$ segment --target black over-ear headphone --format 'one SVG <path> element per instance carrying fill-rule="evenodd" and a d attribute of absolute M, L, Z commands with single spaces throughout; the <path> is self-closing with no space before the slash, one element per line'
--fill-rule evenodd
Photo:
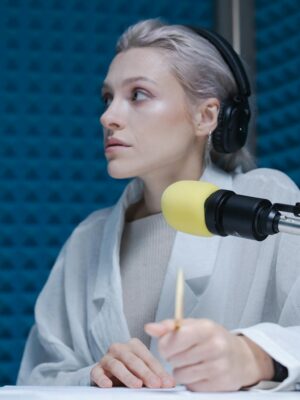
<path fill-rule="evenodd" d="M 219 52 L 230 69 L 235 79 L 239 93 L 232 98 L 227 99 L 221 103 L 218 118 L 218 123 L 216 128 L 212 133 L 212 143 L 215 150 L 221 153 L 232 153 L 243 147 L 246 141 L 248 125 L 251 114 L 248 99 L 251 93 L 250 84 L 247 75 L 240 58 L 229 43 L 220 35 L 202 28 L 196 28 L 188 25 L 187 27 L 213 44 Z"/>

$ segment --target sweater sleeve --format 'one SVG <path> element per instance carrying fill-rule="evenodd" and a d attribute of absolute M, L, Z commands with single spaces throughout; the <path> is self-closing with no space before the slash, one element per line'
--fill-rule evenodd
<path fill-rule="evenodd" d="M 248 328 L 236 330 L 233 332 L 243 334 L 249 338 L 259 346 L 274 359 L 284 366 L 288 369 L 288 377 L 283 382 L 263 381 L 251 388 L 253 389 L 267 389 L 276 391 L 285 390 L 295 390 L 297 385 L 300 381 L 300 348 L 299 344 L 300 340 L 300 326 L 288 327 L 283 327 L 274 323 L 262 323 Z"/>
<path fill-rule="evenodd" d="M 18 385 L 90 385 L 90 371 L 94 363 L 89 357 L 88 352 L 84 351 L 84 345 L 79 349 L 73 337 L 70 322 L 65 299 L 65 259 L 67 245 L 62 250 L 52 270 L 48 280 L 37 301 L 35 309 L 35 324 L 31 330 L 26 345 L 17 381 Z M 79 337 L 82 336 L 81 327 L 79 326 L 76 333 Z"/>
<path fill-rule="evenodd" d="M 285 390 L 295 390 L 296 386 L 300 381 L 300 262 L 300 237 L 296 235 L 284 234 L 278 234 L 278 240 L 273 254 L 272 267 L 274 274 L 272 305 L 274 312 L 272 319 L 267 321 L 262 318 L 262 323 L 242 329 L 233 330 L 236 333 L 240 333 L 248 337 L 259 346 L 275 360 L 288 369 L 288 377 L 282 382 L 261 382 L 251 389 L 267 389 L 276 391 Z M 259 197 L 268 198 L 273 202 L 277 202 L 289 204 L 294 204 L 300 200 L 299 188 L 284 174 L 278 171 L 266 169 L 258 169 L 247 174 L 247 179 L 239 178 L 239 190 Z"/>
<path fill-rule="evenodd" d="M 52 347 L 52 351 L 46 351 L 39 336 L 38 328 L 35 325 L 31 330 L 26 346 L 22 362 L 17 381 L 17 385 L 52 386 L 52 385 L 63 386 L 86 386 L 90 385 L 90 373 L 93 366 L 87 366 L 83 367 L 82 364 L 71 355 L 68 357 L 65 356 L 66 352 L 62 347 L 60 350 L 58 345 Z"/>
<path fill-rule="evenodd" d="M 284 234 L 281 239 L 275 267 L 276 269 L 276 295 L 273 299 L 273 305 L 277 315 L 277 320 L 269 322 L 268 321 L 243 329 L 235 330 L 234 333 L 240 333 L 248 337 L 258 345 L 275 360 L 284 366 L 288 369 L 288 377 L 282 382 L 262 382 L 253 388 L 258 389 L 287 390 L 295 390 L 297 383 L 300 383 L 300 276 L 300 253 L 299 236 L 285 235 Z"/>

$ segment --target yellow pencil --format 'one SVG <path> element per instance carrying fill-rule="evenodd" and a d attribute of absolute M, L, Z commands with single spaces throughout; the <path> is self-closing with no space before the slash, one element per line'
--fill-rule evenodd
<path fill-rule="evenodd" d="M 183 315 L 184 292 L 184 277 L 183 270 L 179 269 L 177 272 L 176 292 L 175 305 L 175 330 L 177 330 L 181 327 L 182 323 Z"/>

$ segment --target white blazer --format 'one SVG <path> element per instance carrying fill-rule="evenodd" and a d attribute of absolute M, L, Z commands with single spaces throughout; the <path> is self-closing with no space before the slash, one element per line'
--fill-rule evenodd
<path fill-rule="evenodd" d="M 209 318 L 231 330 L 241 332 L 253 340 L 275 359 L 288 368 L 289 376 L 283 383 L 259 383 L 258 388 L 273 388 L 277 390 L 293 390 L 296 382 L 300 382 L 300 236 L 285 234 L 270 236 L 262 242 L 233 237 L 201 238 L 178 232 L 175 238 L 157 310 L 156 321 L 173 317 L 176 273 L 179 266 L 185 270 L 185 317 Z M 94 212 L 76 228 L 63 248 L 37 301 L 35 309 L 35 323 L 28 338 L 18 378 L 18 384 L 49 385 L 88 385 L 90 369 L 105 354 L 112 343 L 129 341 L 130 335 L 125 316 L 123 312 L 119 257 L 120 242 L 123 229 L 125 209 L 140 198 L 143 184 L 138 180 L 133 180 L 127 187 L 119 201 L 114 207 Z M 266 169 L 258 169 L 245 174 L 228 174 L 211 165 L 205 171 L 201 179 L 237 193 L 267 198 L 274 202 L 293 204 L 300 199 L 299 189 L 287 176 L 278 171 Z M 150 351 L 159 358 L 155 339 L 151 340 Z M 161 360 L 168 370 L 168 365 Z"/>

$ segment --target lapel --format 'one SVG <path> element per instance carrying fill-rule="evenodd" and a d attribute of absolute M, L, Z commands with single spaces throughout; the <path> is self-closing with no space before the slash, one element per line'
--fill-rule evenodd
<path fill-rule="evenodd" d="M 138 180 L 133 180 L 127 187 L 118 202 L 112 210 L 105 223 L 99 258 L 97 275 L 92 296 L 93 306 L 92 319 L 90 327 L 91 343 L 93 356 L 96 362 L 104 355 L 111 344 L 117 342 L 127 342 L 130 338 L 128 326 L 123 310 L 122 291 L 119 258 L 120 241 L 123 229 L 125 211 L 129 205 L 135 202 L 140 198 L 142 191 L 142 183 Z M 156 321 L 173 317 L 177 268 L 183 268 L 185 277 L 185 316 L 187 317 L 192 314 L 194 308 L 198 306 L 200 298 L 212 273 L 220 241 L 220 237 L 205 238 L 192 236 L 178 231 L 175 238 L 157 310 Z M 230 175 L 212 166 L 208 166 L 200 180 L 211 182 L 223 189 L 232 189 L 232 179 Z M 160 359 L 156 340 L 151 340 L 150 349 L 155 356 Z M 162 360 L 160 361 L 168 368 L 167 364 Z"/>
<path fill-rule="evenodd" d="M 102 241 L 101 240 L 100 251 L 96 281 L 95 280 L 92 300 L 94 308 L 90 329 L 92 339 L 91 344 L 93 348 L 93 356 L 98 360 L 107 350 L 112 343 L 129 341 L 130 337 L 128 326 L 123 310 L 122 289 L 120 272 L 119 253 L 121 238 L 124 222 L 124 215 L 128 205 L 135 202 L 139 199 L 142 187 L 140 181 L 134 179 L 127 187 L 118 202 L 113 208 L 105 223 Z"/>
<path fill-rule="evenodd" d="M 192 315 L 195 308 L 201 306 L 201 296 L 205 289 L 213 272 L 221 237 L 215 236 L 209 238 L 193 236 L 179 231 L 176 235 L 171 254 L 158 306 L 156 317 L 156 321 L 173 318 L 174 312 L 175 294 L 177 271 L 179 268 L 183 268 L 185 281 L 184 294 L 184 314 L 186 318 Z M 212 183 L 221 188 L 231 190 L 232 188 L 232 176 L 226 173 L 213 166 L 208 166 L 201 177 L 201 181 L 206 181 Z M 151 352 L 164 364 L 165 368 L 170 368 L 159 356 L 156 340 L 152 339 L 150 347 Z"/>

